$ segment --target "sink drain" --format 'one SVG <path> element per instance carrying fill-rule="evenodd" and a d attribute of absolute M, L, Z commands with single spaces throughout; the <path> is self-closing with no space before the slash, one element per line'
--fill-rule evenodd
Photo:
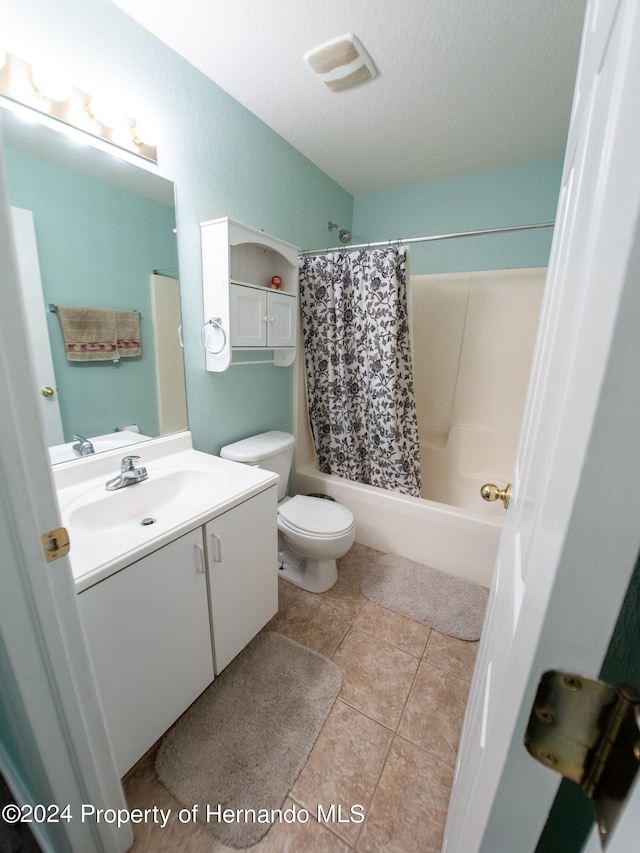
<path fill-rule="evenodd" d="M 156 523 L 156 519 L 151 517 L 146 517 L 140 522 L 141 526 L 147 526 L 152 525 Z"/>

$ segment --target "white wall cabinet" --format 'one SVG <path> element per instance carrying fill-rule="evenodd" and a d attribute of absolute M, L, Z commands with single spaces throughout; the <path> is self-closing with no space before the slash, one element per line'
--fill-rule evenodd
<path fill-rule="evenodd" d="M 202 534 L 202 527 L 190 532 L 79 594 L 78 602 L 117 768 L 121 776 L 139 759 L 214 679 Z"/>
<path fill-rule="evenodd" d="M 273 487 L 208 522 L 205 528 L 206 545 L 209 573 L 210 604 L 216 674 L 220 673 L 278 610 L 277 574 L 277 486 Z"/>
<path fill-rule="evenodd" d="M 204 324 L 203 329 L 207 370 L 224 371 L 231 365 L 234 350 L 272 349 L 274 363 L 283 366 L 293 363 L 297 344 L 298 248 L 275 237 L 226 218 L 201 223 L 202 245 Z M 273 276 L 281 278 L 281 290 L 275 290 L 270 287 Z"/>
<path fill-rule="evenodd" d="M 267 291 L 261 288 L 235 284 L 230 285 L 230 325 L 232 346 L 240 348 L 271 348 L 294 347 L 296 342 L 297 326 L 297 301 L 294 295 Z"/>
<path fill-rule="evenodd" d="M 110 576 L 78 594 L 78 605 L 118 772 L 123 776 L 201 693 L 277 612 L 277 489 L 274 485 Z"/>

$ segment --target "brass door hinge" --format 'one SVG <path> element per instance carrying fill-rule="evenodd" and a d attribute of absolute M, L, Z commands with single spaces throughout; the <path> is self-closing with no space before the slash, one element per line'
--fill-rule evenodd
<path fill-rule="evenodd" d="M 600 836 L 603 846 L 619 815 L 640 765 L 640 694 L 634 688 L 624 685 L 617 689 L 604 682 L 569 673 L 548 671 L 541 678 L 525 736 L 525 746 L 532 756 L 546 766 L 577 783 L 594 802 Z"/>
<path fill-rule="evenodd" d="M 56 560 L 68 554 L 70 549 L 69 537 L 66 528 L 62 527 L 49 531 L 40 536 L 45 560 L 49 562 Z"/>

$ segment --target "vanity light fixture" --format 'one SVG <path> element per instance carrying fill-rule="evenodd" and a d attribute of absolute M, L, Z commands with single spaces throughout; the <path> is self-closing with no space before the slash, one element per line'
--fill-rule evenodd
<path fill-rule="evenodd" d="M 37 112 L 49 118 L 138 156 L 157 164 L 157 151 L 155 139 L 151 139 L 151 135 L 140 131 L 139 123 L 112 105 L 104 106 L 104 102 L 73 86 L 57 72 L 44 66 L 33 65 L 0 48 L 0 98 Z"/>

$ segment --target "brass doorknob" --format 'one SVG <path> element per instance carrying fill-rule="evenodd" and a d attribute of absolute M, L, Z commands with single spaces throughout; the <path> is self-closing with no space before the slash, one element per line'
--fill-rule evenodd
<path fill-rule="evenodd" d="M 504 508 L 508 509 L 511 491 L 511 484 L 508 484 L 505 489 L 500 489 L 494 484 L 486 483 L 481 488 L 481 495 L 484 500 L 491 502 L 498 500 L 503 500 Z"/>
<path fill-rule="evenodd" d="M 55 392 L 53 388 L 49 386 L 45 386 L 43 387 L 42 387 L 40 392 L 42 396 L 49 398 L 54 396 Z"/>

